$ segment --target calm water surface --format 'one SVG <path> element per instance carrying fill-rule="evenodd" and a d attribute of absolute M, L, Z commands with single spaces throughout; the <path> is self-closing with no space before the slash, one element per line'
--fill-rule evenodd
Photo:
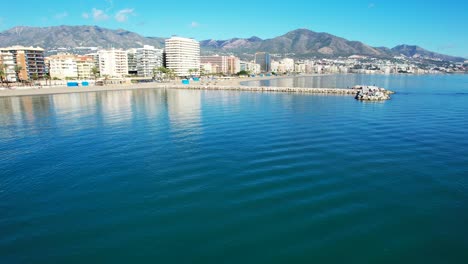
<path fill-rule="evenodd" d="M 259 84 L 266 85 L 312 87 L 344 87 L 359 84 L 376 84 L 399 92 L 390 101 L 379 103 L 361 103 L 348 96 L 331 96 L 221 91 L 144 90 L 24 97 L 0 98 L 0 263 L 130 263 L 134 262 L 169 263 L 468 263 L 468 76 L 376 76 L 344 75 L 267 81 Z"/>

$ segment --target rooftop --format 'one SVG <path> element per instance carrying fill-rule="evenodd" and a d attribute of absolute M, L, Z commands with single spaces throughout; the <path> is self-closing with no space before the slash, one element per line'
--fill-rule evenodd
<path fill-rule="evenodd" d="M 3 48 L 0 48 L 0 50 L 21 50 L 38 51 L 44 51 L 44 49 L 39 47 L 34 47 L 32 46 L 28 47 L 17 45 L 16 46 L 12 46 Z"/>

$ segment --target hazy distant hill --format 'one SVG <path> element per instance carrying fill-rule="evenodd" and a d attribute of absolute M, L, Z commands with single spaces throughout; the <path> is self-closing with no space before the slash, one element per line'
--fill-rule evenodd
<path fill-rule="evenodd" d="M 254 37 L 247 39 L 240 39 L 236 38 L 231 40 L 221 41 L 210 40 L 201 42 L 203 47 L 211 49 L 217 49 L 232 52 L 254 52 L 259 50 L 263 51 L 267 51 L 271 53 L 293 53 L 297 56 L 328 56 L 332 57 L 337 56 L 364 55 L 380 57 L 387 56 L 388 54 L 360 42 L 343 39 L 327 33 L 319 33 L 304 29 L 298 29 L 278 37 L 264 40 Z"/>
<path fill-rule="evenodd" d="M 464 59 L 462 58 L 445 55 L 429 51 L 422 48 L 418 46 L 412 45 L 399 45 L 390 50 L 392 50 L 394 54 L 399 54 L 403 55 L 407 57 L 416 58 L 427 58 L 438 59 L 446 61 L 463 61 Z"/>
<path fill-rule="evenodd" d="M 63 48 L 86 47 L 110 47 L 123 48 L 138 47 L 146 44 L 158 47 L 163 47 L 164 39 L 160 38 L 147 38 L 132 32 L 124 30 L 112 30 L 94 26 L 57 26 L 55 27 L 16 27 L 0 33 L 0 46 L 20 45 L 31 46 L 39 46 L 48 49 Z"/>
<path fill-rule="evenodd" d="M 428 51 L 416 46 L 401 45 L 392 49 L 384 47 L 372 47 L 358 41 L 351 41 L 326 33 L 320 33 L 305 29 L 298 29 L 275 38 L 263 40 L 257 37 L 245 38 L 235 38 L 227 40 L 205 40 L 200 42 L 203 52 L 219 53 L 250 54 L 260 51 L 282 54 L 290 54 L 295 57 L 305 58 L 310 56 L 329 57 L 360 55 L 376 57 L 390 57 L 402 55 L 412 58 L 428 58 L 455 61 L 463 61 L 464 59 Z M 0 33 L 0 46 L 22 45 L 31 46 L 39 46 L 49 50 L 60 48 L 93 47 L 101 47 L 132 48 L 150 44 L 161 49 L 164 45 L 164 38 L 156 37 L 144 37 L 138 34 L 124 30 L 112 30 L 94 26 L 58 26 L 54 27 L 16 27 Z"/>

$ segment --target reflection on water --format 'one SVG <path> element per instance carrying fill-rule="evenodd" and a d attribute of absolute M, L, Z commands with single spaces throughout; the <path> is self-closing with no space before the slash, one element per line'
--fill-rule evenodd
<path fill-rule="evenodd" d="M 186 122 L 189 120 L 195 120 L 200 121 L 201 103 L 201 95 L 199 91 L 187 90 L 168 90 L 167 93 L 167 98 L 169 119 L 171 120 L 171 124 L 175 127 L 183 127 L 187 125 Z"/>
<path fill-rule="evenodd" d="M 120 123 L 124 123 L 132 118 L 132 99 L 133 91 L 118 91 L 114 92 L 107 92 L 102 94 L 99 99 L 102 116 L 104 123 L 111 125 Z"/>
<path fill-rule="evenodd" d="M 180 140 L 180 138 L 186 138 L 192 141 L 198 138 L 194 137 L 201 134 L 201 91 L 185 90 L 168 90 L 166 94 L 167 98 L 168 116 L 171 130 L 173 130 L 174 136 Z"/>
<path fill-rule="evenodd" d="M 133 91 L 133 111 L 137 116 L 141 115 L 145 115 L 148 119 L 157 119 L 161 115 L 165 114 L 165 106 L 167 102 L 166 97 L 166 90 L 162 89 L 155 89 L 151 90 L 139 90 Z"/>
<path fill-rule="evenodd" d="M 97 123 L 97 103 L 98 97 L 96 93 L 79 93 L 75 94 L 68 94 L 56 95 L 51 98 L 54 106 L 54 119 L 58 126 L 67 126 L 71 129 L 82 129 L 95 127 Z"/>
<path fill-rule="evenodd" d="M 47 122 L 47 118 L 53 114 L 53 102 L 48 97 L 38 96 L 36 97 L 14 97 L 0 98 L 0 124 L 4 129 L 0 129 L 0 135 L 11 133 L 8 127 L 19 128 L 34 124 L 37 120 L 41 125 Z"/>
<path fill-rule="evenodd" d="M 157 121 L 157 119 L 168 118 L 173 129 L 193 133 L 200 129 L 201 115 L 201 105 L 202 91 L 179 91 L 160 89 L 148 89 L 146 90 L 134 90 L 91 93 L 79 93 L 42 96 L 6 97 L 0 99 L 0 125 L 4 128 L 0 132 L 1 137 L 6 138 L 14 136 L 12 130 L 18 132 L 17 128 L 32 129 L 31 125 L 38 121 L 46 124 L 67 127 L 69 131 L 95 127 L 101 125 L 105 126 L 128 125 L 131 120 L 135 122 L 141 119 Z M 231 100 L 229 96 L 223 99 L 227 102 Z"/>

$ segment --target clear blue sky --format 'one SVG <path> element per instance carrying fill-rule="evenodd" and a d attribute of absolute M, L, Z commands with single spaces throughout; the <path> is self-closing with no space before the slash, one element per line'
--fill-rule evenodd
<path fill-rule="evenodd" d="M 265 0 L 249 1 L 215 1 L 211 0 L 199 1 L 101 0 L 56 0 L 42 1 L 25 0 L 8 4 L 8 12 L 0 12 L 0 31 L 16 26 L 95 25 L 114 29 L 122 28 L 147 36 L 167 37 L 173 35 L 193 37 L 199 40 L 257 36 L 263 38 L 272 38 L 298 28 L 306 28 L 320 32 L 326 32 L 352 40 L 358 40 L 370 45 L 392 47 L 399 44 L 416 44 L 430 50 L 447 54 L 468 57 L 468 1 L 456 0 L 435 1 L 409 0 L 362 0 L 339 1 L 335 0 L 319 1 L 308 0 L 301 1 L 295 0 L 283 1 Z"/>

